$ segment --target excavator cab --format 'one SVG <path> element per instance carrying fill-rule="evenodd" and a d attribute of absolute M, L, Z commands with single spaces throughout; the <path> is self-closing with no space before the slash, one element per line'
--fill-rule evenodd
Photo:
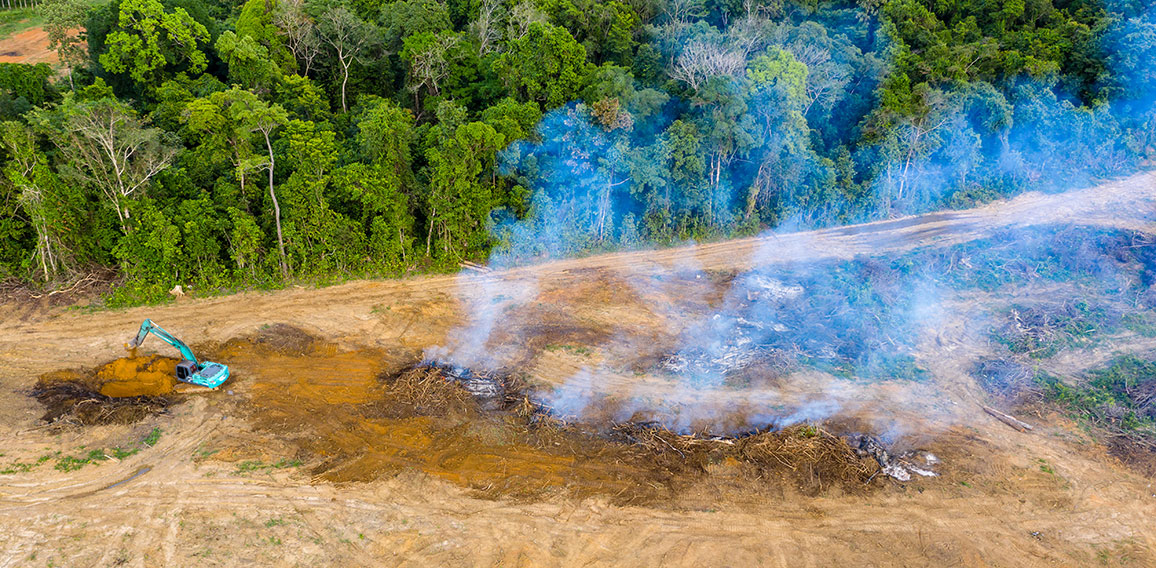
<path fill-rule="evenodd" d="M 130 343 L 126 344 L 126 348 L 132 349 L 137 347 L 142 343 L 149 333 L 151 333 L 175 348 L 181 353 L 182 359 L 176 366 L 176 378 L 180 381 L 210 388 L 216 388 L 225 382 L 230 376 L 228 366 L 219 363 L 209 362 L 199 362 L 187 345 L 154 323 L 150 319 L 146 319 L 142 324 L 138 333 Z"/>

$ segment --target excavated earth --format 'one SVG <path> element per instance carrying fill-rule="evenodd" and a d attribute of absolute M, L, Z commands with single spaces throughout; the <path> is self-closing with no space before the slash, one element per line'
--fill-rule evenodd
<path fill-rule="evenodd" d="M 103 312 L 10 300 L 0 314 L 0 499 L 0 566 L 436 565 L 1081 566 L 1156 566 L 1156 489 L 1149 471 L 1056 408 L 1009 404 L 973 373 L 977 363 L 1006 355 L 990 337 L 1009 305 L 1081 299 L 1071 284 L 1044 279 L 968 289 L 938 296 L 936 323 L 915 329 L 910 338 L 873 336 L 862 354 L 841 330 L 825 341 L 858 358 L 906 345 L 913 362 L 869 379 L 844 374 L 828 351 L 807 352 L 807 343 L 770 345 L 753 357 L 742 339 L 764 324 L 744 320 L 759 293 L 786 303 L 800 286 L 770 283 L 734 302 L 735 282 L 754 266 L 794 271 L 802 266 L 957 247 L 1032 227 L 1128 231 L 1143 248 L 1156 230 L 1156 175 L 1144 174 L 1062 194 L 1032 194 L 970 210 L 681 248 L 613 254 L 464 276 L 435 276 L 189 300 L 158 307 Z M 147 316 L 188 341 L 199 355 L 230 365 L 233 377 L 215 392 L 172 382 L 168 346 L 148 341 L 131 355 L 122 346 Z M 1123 352 L 1152 357 L 1156 339 L 1122 332 L 1032 363 L 1058 375 L 1078 373 Z M 499 315 L 484 347 L 485 364 L 468 369 L 422 365 L 434 346 L 453 345 L 477 314 Z M 679 348 L 687 339 L 721 320 L 736 330 L 706 354 Z M 900 480 L 879 469 L 880 451 L 936 473 Z M 678 372 L 726 366 L 725 384 L 688 388 Z M 990 404 L 1015 413 L 1035 429 L 1017 431 L 984 411 Z M 785 322 L 782 329 L 845 319 L 834 307 L 815 321 Z M 977 262 L 962 254 L 943 271 Z"/>

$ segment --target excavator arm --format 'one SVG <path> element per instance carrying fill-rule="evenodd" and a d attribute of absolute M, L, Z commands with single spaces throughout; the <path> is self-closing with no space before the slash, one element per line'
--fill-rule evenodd
<path fill-rule="evenodd" d="M 189 347 L 183 342 L 175 337 L 155 323 L 150 319 L 146 319 L 142 324 L 138 333 L 135 337 L 126 347 L 132 349 L 141 345 L 149 333 L 151 333 L 163 341 L 174 347 L 180 352 L 183 359 L 190 361 L 199 366 L 199 362 Z"/>

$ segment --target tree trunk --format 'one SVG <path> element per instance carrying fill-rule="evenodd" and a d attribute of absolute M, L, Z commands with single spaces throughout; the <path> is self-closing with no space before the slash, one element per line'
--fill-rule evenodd
<path fill-rule="evenodd" d="M 274 166 L 275 164 L 273 151 L 269 137 L 269 133 L 265 132 L 264 135 L 269 156 L 268 178 L 269 190 L 272 202 L 274 207 L 275 221 L 280 259 L 280 267 L 282 272 L 283 278 L 288 278 L 289 274 L 284 247 L 279 204 L 274 189 Z"/>
<path fill-rule="evenodd" d="M 346 97 L 346 87 L 349 76 L 349 66 L 342 61 L 343 68 L 344 72 L 341 90 L 342 104 L 343 112 L 347 112 Z"/>
<path fill-rule="evenodd" d="M 427 243 L 426 254 L 427 258 L 430 256 L 431 252 L 432 235 L 434 223 L 434 219 L 436 216 L 436 209 L 431 211 L 431 215 L 428 221 L 429 223 L 429 227 L 427 233 Z"/>
<path fill-rule="evenodd" d="M 126 224 L 126 218 L 124 212 L 121 208 L 121 206 L 115 190 L 111 194 L 111 199 L 115 210 L 116 210 L 122 231 L 123 234 L 127 234 L 129 231 Z"/>

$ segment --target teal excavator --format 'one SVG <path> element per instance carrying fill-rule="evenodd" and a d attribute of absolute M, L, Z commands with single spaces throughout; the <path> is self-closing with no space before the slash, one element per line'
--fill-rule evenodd
<path fill-rule="evenodd" d="M 138 333 L 132 341 L 125 346 L 129 349 L 135 349 L 144 341 L 147 335 L 151 333 L 163 341 L 174 347 L 180 352 L 182 359 L 176 366 L 176 378 L 181 381 L 209 388 L 216 388 L 225 382 L 229 377 L 229 368 L 225 365 L 206 361 L 200 362 L 187 345 L 147 318 L 142 324 Z"/>

